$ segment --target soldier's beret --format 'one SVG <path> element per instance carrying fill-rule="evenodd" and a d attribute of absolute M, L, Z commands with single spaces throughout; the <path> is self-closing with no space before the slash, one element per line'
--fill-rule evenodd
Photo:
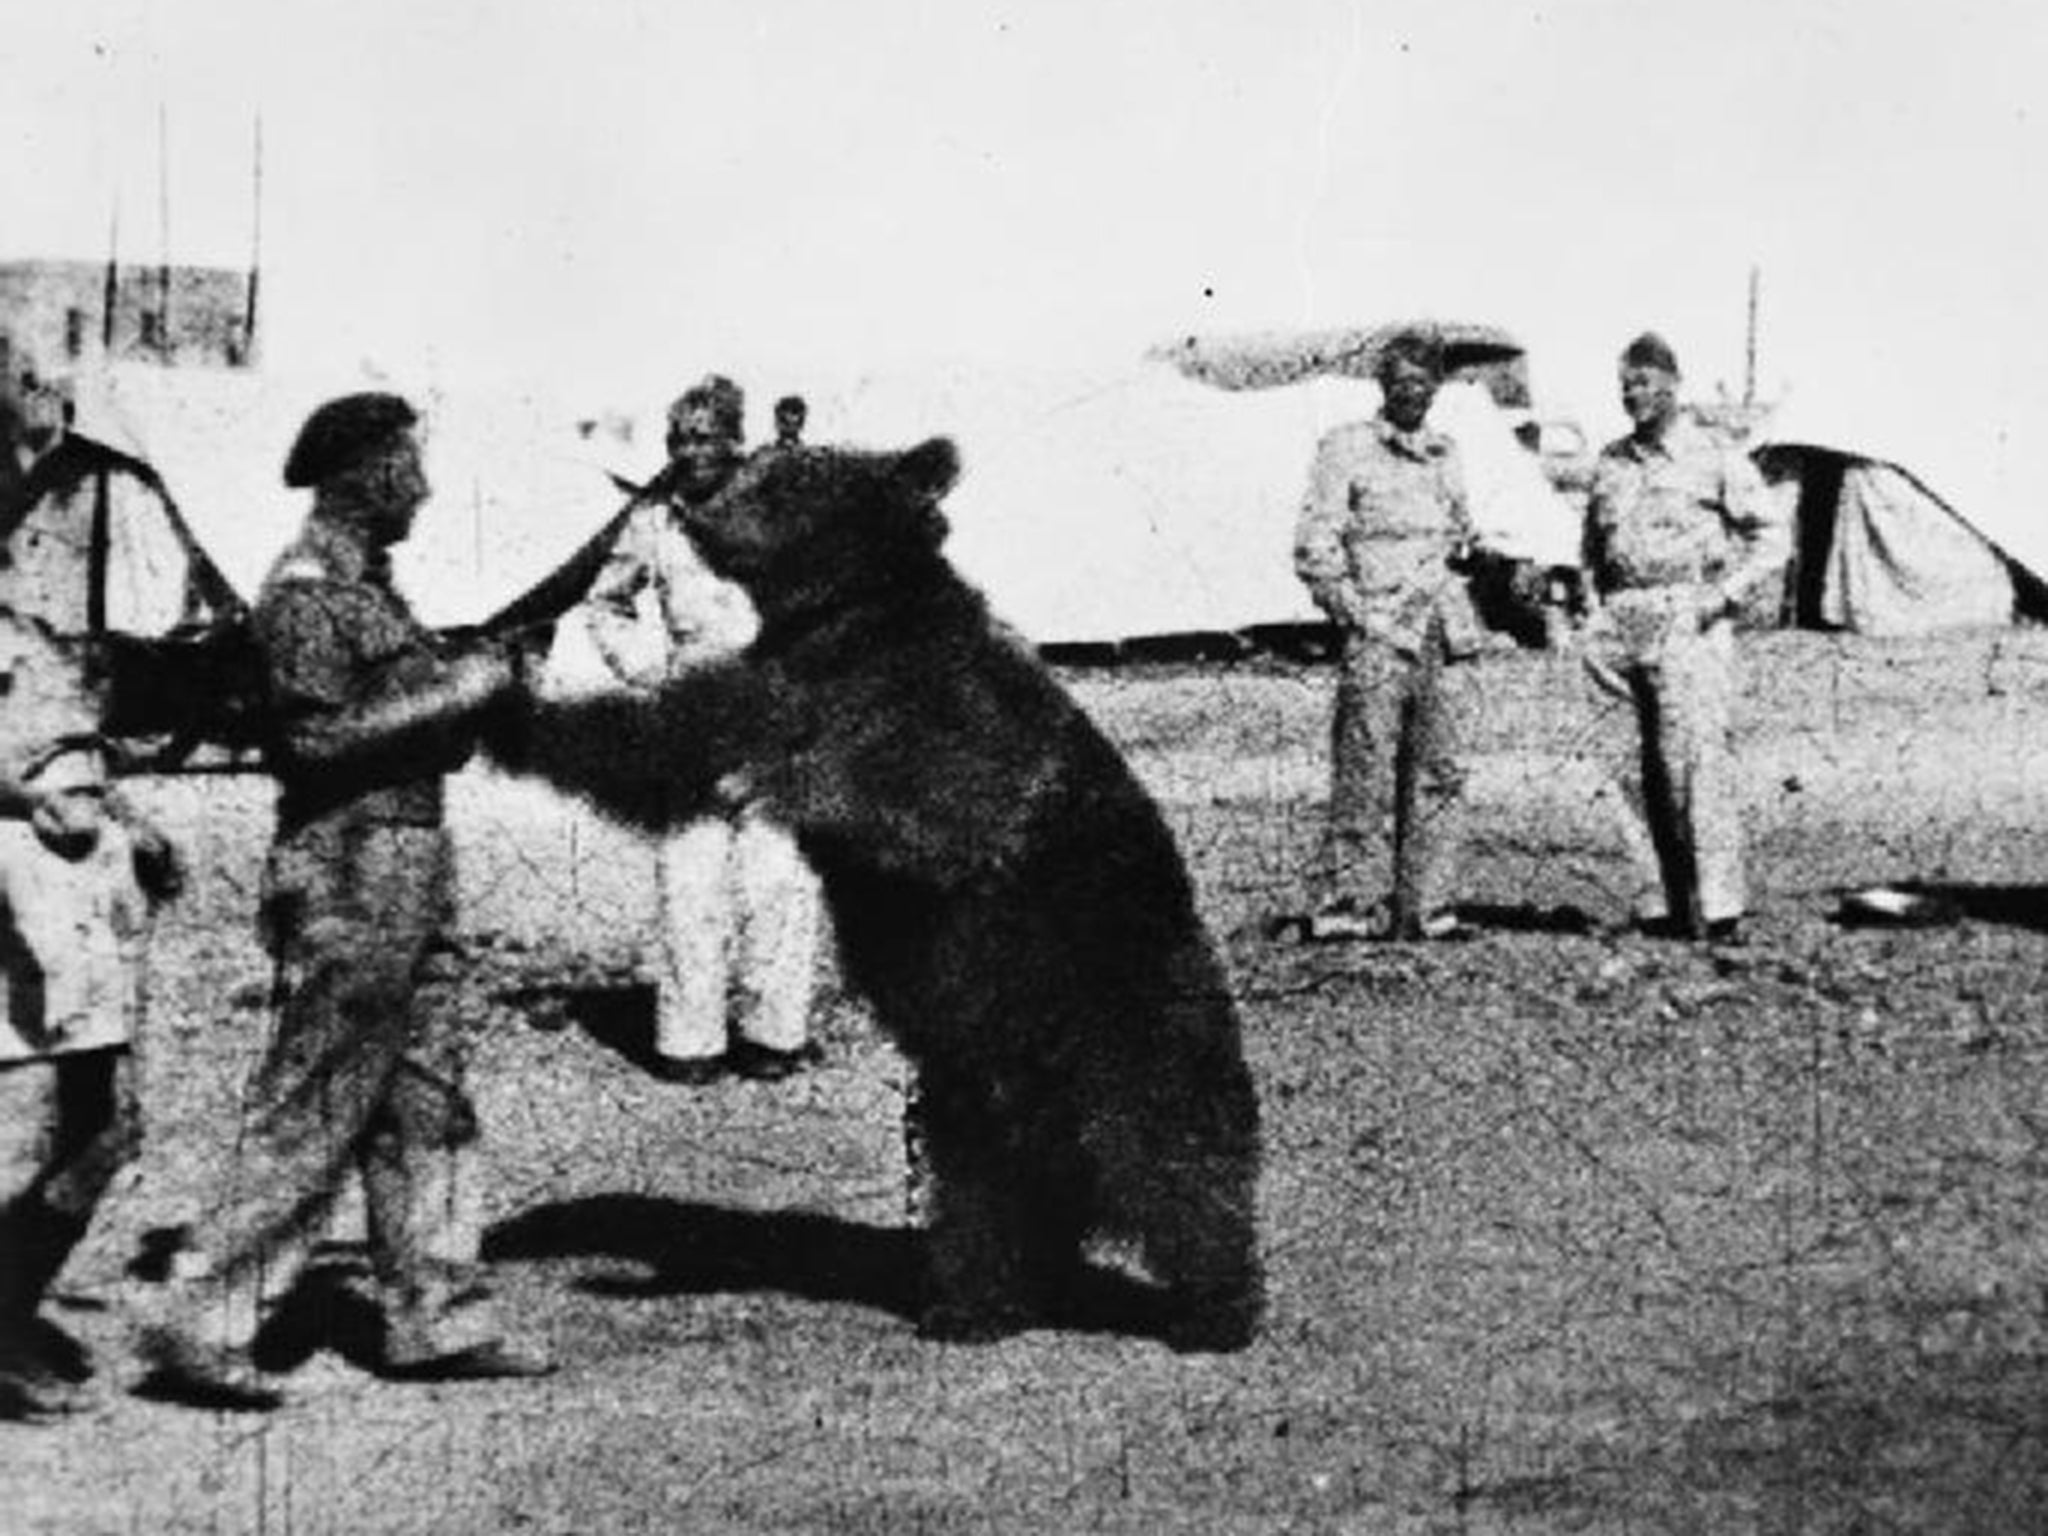
<path fill-rule="evenodd" d="M 1674 350 L 1662 337 L 1653 332 L 1645 332 L 1630 342 L 1622 352 L 1620 360 L 1622 367 L 1653 368 L 1675 375 L 1680 371 Z"/>
<path fill-rule="evenodd" d="M 295 489 L 313 487 L 354 466 L 396 434 L 417 424 L 416 410 L 399 395 L 373 391 L 347 395 L 326 402 L 312 412 L 302 426 L 287 456 L 282 477 L 286 486 Z"/>

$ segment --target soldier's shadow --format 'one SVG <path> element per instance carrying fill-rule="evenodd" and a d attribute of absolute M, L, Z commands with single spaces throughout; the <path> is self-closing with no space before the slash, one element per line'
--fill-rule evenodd
<path fill-rule="evenodd" d="M 1563 935 L 1583 935 L 1595 932 L 1598 927 L 1596 920 L 1581 908 L 1569 904 L 1547 907 L 1524 904 L 1485 903 L 1460 903 L 1455 909 L 1457 917 L 1470 928 L 1483 932 L 1522 933 L 1543 933 Z"/>
<path fill-rule="evenodd" d="M 575 1027 L 593 1043 L 645 1071 L 655 1062 L 654 1044 L 656 989 L 650 984 L 629 982 L 597 985 L 549 985 L 514 988 L 498 995 L 499 1002 L 524 1018 L 531 1026 L 551 1031 Z"/>
<path fill-rule="evenodd" d="M 925 1239 L 919 1230 L 881 1227 L 811 1212 L 745 1210 L 638 1194 L 604 1194 L 534 1207 L 494 1226 L 487 1235 L 483 1254 L 493 1262 L 588 1257 L 627 1262 L 642 1272 L 633 1276 L 604 1271 L 581 1277 L 577 1287 L 590 1294 L 623 1298 L 773 1292 L 812 1300 L 856 1304 L 914 1320 L 925 1305 Z M 1078 1280 L 1070 1307 L 1048 1323 L 1074 1331 L 1156 1335 L 1165 1324 L 1158 1288 L 1109 1269 L 1089 1265 Z"/>

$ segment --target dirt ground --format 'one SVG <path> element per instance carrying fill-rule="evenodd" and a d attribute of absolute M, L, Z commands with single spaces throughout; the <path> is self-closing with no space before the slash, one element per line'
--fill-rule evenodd
<path fill-rule="evenodd" d="M 1076 687 L 1166 802 L 1236 974 L 1269 1135 L 1262 1213 L 1274 1306 L 1266 1336 L 1242 1356 L 1190 1360 L 1105 1326 L 969 1348 L 921 1344 L 910 1329 L 917 1245 L 905 1211 L 901 1066 L 827 977 L 823 1068 L 784 1085 L 661 1086 L 632 1063 L 630 995 L 546 1031 L 534 994 L 629 983 L 649 931 L 648 857 L 628 840 L 533 788 L 468 774 L 457 784 L 482 1114 L 497 1176 L 492 1243 L 509 1305 L 564 1363 L 542 1382 L 425 1388 L 380 1382 L 324 1349 L 293 1373 L 294 1402 L 273 1416 L 214 1416 L 126 1396 L 125 1319 L 149 1286 L 126 1269 L 145 1233 L 191 1212 L 233 1141 L 237 1091 L 267 1024 L 249 912 L 269 808 L 260 780 L 183 780 L 145 789 L 190 844 L 199 879 L 160 933 L 145 1087 L 151 1147 L 64 1278 L 53 1315 L 98 1348 L 105 1392 L 95 1412 L 56 1427 L 0 1427 L 0 1531 L 67 1533 L 674 1532 L 2022 1532 L 2048 1529 L 2048 1183 L 2048 1021 L 2039 1002 L 2048 938 L 2048 636 L 2006 633 L 1884 644 L 1793 635 L 1754 643 L 1744 734 L 1758 907 L 1751 944 L 1726 953 L 1603 933 L 1623 886 L 1591 764 L 1624 727 L 1592 710 L 1568 658 L 1506 656 L 1480 668 L 1468 886 L 1478 938 L 1448 946 L 1273 944 L 1261 922 L 1298 899 L 1322 786 L 1327 676 L 1281 670 L 1076 679 Z M 1833 921 L 1843 887 L 1907 878 L 1945 887 L 1968 915 L 1942 928 L 1871 931 Z M 328 1272 L 346 1281 L 355 1214 L 344 1212 Z"/>

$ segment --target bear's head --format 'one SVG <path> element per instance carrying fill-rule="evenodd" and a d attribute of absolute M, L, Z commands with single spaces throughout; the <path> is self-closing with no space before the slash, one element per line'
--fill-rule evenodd
<path fill-rule="evenodd" d="M 814 605 L 824 594 L 850 595 L 913 583 L 922 575 L 946 570 L 941 550 L 949 526 L 939 504 L 959 476 L 959 457 L 950 440 L 938 437 L 899 453 L 827 447 L 768 448 L 752 456 L 716 496 L 682 514 L 685 528 L 711 570 L 745 588 L 765 618 L 777 612 Z"/>

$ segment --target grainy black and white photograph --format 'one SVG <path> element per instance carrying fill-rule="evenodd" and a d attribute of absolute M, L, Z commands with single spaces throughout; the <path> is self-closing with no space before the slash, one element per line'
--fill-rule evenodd
<path fill-rule="evenodd" d="M 0 1530 L 25 1536 L 630 1536 L 634 1533 L 1315 1533 L 1319 1536 L 2013 1533 L 2048 1531 L 2048 384 L 2048 11 L 2023 2 L 1483 0 L 73 0 L 9 8 L 0 61 Z"/>

